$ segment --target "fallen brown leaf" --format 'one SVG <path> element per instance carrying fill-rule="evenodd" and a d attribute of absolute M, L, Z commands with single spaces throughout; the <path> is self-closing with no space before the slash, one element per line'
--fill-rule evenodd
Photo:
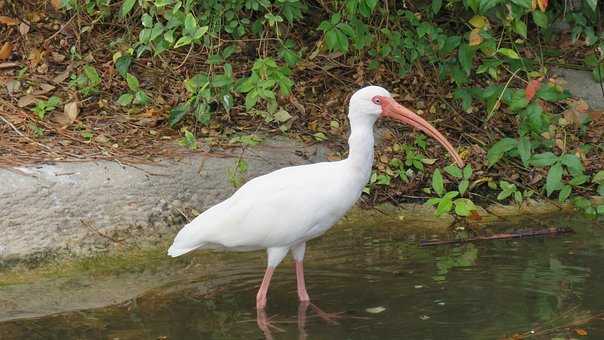
<path fill-rule="evenodd" d="M 39 49 L 34 49 L 29 53 L 28 58 L 31 62 L 34 67 L 38 65 L 43 61 L 45 53 Z"/>
<path fill-rule="evenodd" d="M 37 100 L 35 96 L 31 95 L 25 95 L 19 99 L 17 105 L 22 108 L 33 104 L 37 102 Z"/>
<path fill-rule="evenodd" d="M 469 45 L 471 46 L 475 46 L 480 45 L 480 44 L 482 41 L 483 40 L 481 35 L 480 34 L 480 28 L 475 28 L 470 32 L 469 39 Z"/>
<path fill-rule="evenodd" d="M 587 112 L 590 106 L 583 100 L 574 100 L 569 103 L 569 108 L 563 112 L 563 116 L 566 121 L 574 124 L 577 126 L 581 126 L 581 125 L 589 115 Z"/>
<path fill-rule="evenodd" d="M 40 90 L 34 92 L 35 95 L 43 95 L 55 89 L 56 87 L 50 84 L 42 83 L 44 84 L 40 84 Z"/>
<path fill-rule="evenodd" d="M 79 105 L 77 101 L 73 101 L 64 105 L 64 111 L 61 113 L 54 116 L 54 120 L 62 126 L 66 126 L 72 124 L 76 119 L 79 113 Z"/>
<path fill-rule="evenodd" d="M 50 0 L 51 5 L 55 10 L 59 10 L 62 6 L 62 1 L 60 0 Z"/>
<path fill-rule="evenodd" d="M 534 80 L 530 80 L 525 89 L 525 94 L 529 102 L 534 97 L 536 93 L 539 89 L 541 85 L 541 84 L 540 80 L 536 79 L 532 79 Z"/>
<path fill-rule="evenodd" d="M 67 68 L 65 71 L 59 74 L 52 79 L 53 82 L 57 84 L 59 84 L 66 80 L 69 76 L 71 71 L 71 68 Z"/>
<path fill-rule="evenodd" d="M 579 328 L 574 330 L 577 335 L 584 336 L 588 335 L 588 333 L 585 329 Z"/>
<path fill-rule="evenodd" d="M 8 26 L 13 26 L 19 24 L 19 21 L 16 19 L 6 16 L 0 16 L 0 24 L 4 24 Z"/>
<path fill-rule="evenodd" d="M 19 24 L 19 31 L 21 35 L 26 35 L 30 30 L 30 26 L 27 24 L 23 22 Z"/>
<path fill-rule="evenodd" d="M 9 42 L 5 42 L 0 50 L 0 60 L 5 60 L 9 58 L 12 52 L 13 48 L 12 44 Z"/>

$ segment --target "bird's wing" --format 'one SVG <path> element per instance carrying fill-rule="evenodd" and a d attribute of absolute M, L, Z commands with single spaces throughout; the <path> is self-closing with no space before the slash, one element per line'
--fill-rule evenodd
<path fill-rule="evenodd" d="M 184 227 L 179 233 L 168 253 L 174 257 L 204 245 L 246 250 L 288 245 L 305 237 L 313 227 L 324 224 L 330 226 L 346 212 L 358 197 L 345 193 L 346 189 L 337 184 L 342 183 L 338 162 L 330 162 L 284 168 L 249 181 L 228 199 L 210 208 Z"/>

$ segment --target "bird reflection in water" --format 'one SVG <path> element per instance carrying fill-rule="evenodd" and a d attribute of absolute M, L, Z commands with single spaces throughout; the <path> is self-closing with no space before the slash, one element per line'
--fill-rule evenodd
<path fill-rule="evenodd" d="M 308 301 L 304 301 L 299 303 L 298 307 L 297 322 L 300 340 L 307 339 L 308 333 L 307 335 L 306 328 L 307 318 L 317 317 L 330 325 L 337 325 L 339 324 L 338 320 L 345 318 L 367 319 L 363 317 L 353 316 L 345 316 L 343 312 L 335 313 L 329 313 L 322 310 L 314 304 Z M 272 340 L 273 336 L 272 331 L 285 332 L 285 330 L 276 325 L 293 323 L 293 321 L 279 321 L 275 320 L 276 316 L 270 317 L 267 316 L 266 309 L 258 309 L 256 322 L 259 328 L 263 333 L 266 340 Z M 314 315 L 307 317 L 307 312 L 309 308 L 314 312 Z"/>

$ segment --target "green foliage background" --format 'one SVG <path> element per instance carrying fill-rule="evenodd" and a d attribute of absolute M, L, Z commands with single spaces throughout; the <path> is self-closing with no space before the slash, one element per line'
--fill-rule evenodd
<path fill-rule="evenodd" d="M 130 67 L 139 58 L 161 58 L 171 51 L 205 54 L 206 71 L 192 75 L 182 83 L 189 97 L 170 110 L 169 125 L 176 127 L 192 119 L 202 125 L 208 125 L 218 115 L 225 114 L 242 105 L 244 110 L 263 117 L 266 123 L 283 127 L 290 116 L 283 108 L 284 99 L 294 91 L 295 80 L 306 61 L 325 53 L 347 65 L 361 65 L 368 72 L 387 72 L 402 78 L 417 72 L 429 73 L 434 86 L 450 88 L 453 94 L 452 109 L 472 115 L 486 131 L 486 164 L 489 169 L 511 167 L 528 172 L 545 170 L 545 177 L 530 185 L 518 179 L 484 177 L 471 169 L 445 168 L 445 178 L 437 169 L 424 191 L 435 197 L 427 203 L 437 205 L 438 213 L 453 211 L 465 217 L 475 208 L 473 192 L 486 182 L 499 201 L 511 199 L 519 203 L 536 193 L 548 197 L 556 196 L 562 202 L 571 199 L 584 211 L 591 215 L 604 214 L 604 206 L 594 206 L 587 198 L 591 195 L 604 195 L 604 175 L 601 164 L 583 166 L 584 159 L 602 152 L 602 146 L 582 142 L 590 121 L 585 118 L 574 131 L 574 149 L 557 150 L 555 134 L 572 129 L 570 124 L 561 123 L 559 113 L 568 107 L 570 94 L 554 81 L 548 81 L 551 64 L 546 61 L 551 54 L 561 53 L 547 48 L 560 34 L 560 28 L 568 24 L 572 43 L 580 47 L 585 60 L 582 65 L 593 70 L 594 79 L 601 80 L 604 69 L 600 14 L 598 0 L 573 1 L 521 0 L 439 0 L 414 2 L 366 0 L 317 1 L 299 0 L 63 0 L 63 10 L 88 16 L 96 23 L 119 22 L 128 27 L 113 55 L 114 66 L 128 86 L 128 91 L 115 100 L 122 106 L 147 105 L 151 100 Z M 393 181 L 405 183 L 423 173 L 435 161 L 425 156 L 426 142 L 398 145 L 373 175 L 365 193 L 392 185 Z M 92 94 L 99 79 L 95 72 L 85 70 L 77 83 L 84 94 Z M 186 134 L 185 145 L 196 145 L 190 130 Z M 458 189 L 446 192 L 446 182 Z M 325 133 L 317 133 L 316 140 L 326 139 Z"/>

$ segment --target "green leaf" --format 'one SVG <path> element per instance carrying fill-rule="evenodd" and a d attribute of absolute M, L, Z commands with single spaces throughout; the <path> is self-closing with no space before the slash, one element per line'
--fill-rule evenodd
<path fill-rule="evenodd" d="M 101 79 L 97 72 L 95 68 L 89 65 L 85 65 L 83 68 L 84 73 L 88 79 L 91 85 L 93 86 L 100 83 Z"/>
<path fill-rule="evenodd" d="M 125 17 L 132 9 L 136 1 L 137 0 L 124 0 L 120 9 L 120 17 Z"/>
<path fill-rule="evenodd" d="M 559 201 L 562 202 L 566 201 L 566 199 L 570 196 L 572 189 L 573 188 L 569 185 L 563 185 L 559 193 Z"/>
<path fill-rule="evenodd" d="M 581 185 L 585 183 L 589 180 L 589 176 L 583 174 L 579 174 L 571 179 L 569 182 L 569 184 L 573 186 L 577 186 Z"/>
<path fill-rule="evenodd" d="M 441 201 L 441 198 L 430 198 L 423 204 L 426 206 L 433 206 L 437 204 Z"/>
<path fill-rule="evenodd" d="M 176 43 L 174 46 L 174 48 L 178 48 L 183 46 L 190 45 L 192 42 L 192 38 L 188 36 L 182 36 Z"/>
<path fill-rule="evenodd" d="M 461 181 L 458 188 L 460 194 L 463 195 L 465 193 L 469 186 L 469 180 L 465 179 Z"/>
<path fill-rule="evenodd" d="M 532 7 L 532 1 L 530 0 L 511 0 L 511 2 L 519 6 L 523 7 L 527 9 L 531 9 Z"/>
<path fill-rule="evenodd" d="M 138 79 L 133 75 L 131 73 L 127 73 L 126 76 L 127 85 L 132 92 L 135 92 L 139 90 L 140 86 Z"/>
<path fill-rule="evenodd" d="M 515 112 L 526 107 L 529 103 L 524 90 L 517 90 L 512 93 L 512 95 L 509 104 L 509 108 L 510 110 Z"/>
<path fill-rule="evenodd" d="M 126 73 L 127 74 L 132 61 L 132 58 L 129 56 L 121 56 L 116 60 L 115 65 L 116 69 L 118 72 L 122 77 L 126 77 Z"/>
<path fill-rule="evenodd" d="M 522 194 L 520 191 L 515 191 L 514 194 L 514 200 L 519 204 L 521 203 L 523 199 Z"/>
<path fill-rule="evenodd" d="M 431 8 L 433 13 L 436 14 L 439 12 L 442 6 L 442 0 L 432 0 Z"/>
<path fill-rule="evenodd" d="M 520 57 L 517 53 L 517 52 L 511 49 L 507 48 L 500 48 L 496 51 L 500 54 L 509 58 L 514 59 L 520 59 Z"/>
<path fill-rule="evenodd" d="M 536 10 L 532 12 L 532 18 L 536 25 L 544 29 L 548 27 L 548 19 L 547 15 L 539 10 Z"/>
<path fill-rule="evenodd" d="M 604 170 L 600 170 L 594 175 L 591 181 L 593 183 L 604 184 Z"/>
<path fill-rule="evenodd" d="M 584 168 L 581 161 L 579 157 L 574 154 L 565 154 L 560 157 L 561 163 L 567 167 L 573 176 L 575 176 L 583 173 L 584 172 Z"/>
<path fill-rule="evenodd" d="M 544 167 L 549 166 L 553 164 L 558 160 L 558 156 L 557 156 L 551 152 L 544 152 L 546 153 L 542 153 L 534 155 L 533 156 L 530 161 L 530 164 L 537 167 Z"/>
<path fill-rule="evenodd" d="M 436 215 L 439 216 L 443 215 L 443 214 L 447 213 L 452 209 L 453 203 L 451 199 L 442 199 L 439 203 L 436 210 Z"/>
<path fill-rule="evenodd" d="M 494 144 L 489 150 L 487 154 L 487 159 L 489 167 L 492 166 L 500 160 L 506 152 L 512 150 L 517 145 L 517 141 L 512 138 L 503 138 L 503 139 Z"/>
<path fill-rule="evenodd" d="M 190 106 L 188 103 L 184 103 L 177 106 L 171 109 L 169 119 L 170 126 L 173 127 L 179 122 L 181 121 L 183 117 L 187 114 L 190 108 Z"/>
<path fill-rule="evenodd" d="M 452 176 L 458 178 L 462 178 L 462 170 L 454 164 L 450 164 L 444 168 L 445 171 Z"/>
<path fill-rule="evenodd" d="M 566 91 L 560 91 L 557 87 L 547 84 L 543 84 L 536 93 L 537 97 L 550 102 L 557 102 L 566 98 L 570 97 L 570 93 Z"/>
<path fill-rule="evenodd" d="M 469 75 L 471 71 L 472 67 L 472 63 L 475 52 L 475 50 L 466 43 L 464 43 L 460 45 L 458 52 L 458 59 L 463 70 L 466 74 L 467 75 Z"/>
<path fill-rule="evenodd" d="M 525 39 L 527 38 L 527 25 L 520 19 L 515 19 L 513 22 L 512 27 L 514 31 Z"/>
<path fill-rule="evenodd" d="M 524 136 L 523 136 L 519 138 L 519 139 L 517 148 L 522 161 L 524 166 L 528 166 L 529 161 L 531 156 L 531 143 L 528 137 Z"/>
<path fill-rule="evenodd" d="M 444 192 L 444 186 L 443 179 L 441 173 L 439 169 L 436 169 L 433 174 L 432 179 L 432 187 L 436 193 L 440 196 L 442 196 Z"/>
<path fill-rule="evenodd" d="M 443 197 L 443 199 L 452 199 L 458 196 L 459 194 L 459 192 L 457 191 L 449 191 L 451 192 L 447 192 Z"/>
<path fill-rule="evenodd" d="M 503 200 L 507 198 L 511 195 L 512 195 L 513 191 L 506 191 L 504 190 L 499 193 L 497 197 L 497 200 Z"/>
<path fill-rule="evenodd" d="M 555 191 L 560 189 L 562 185 L 562 177 L 563 171 L 561 163 L 555 163 L 549 170 L 547 175 L 546 182 L 546 194 L 548 197 Z"/>
<path fill-rule="evenodd" d="M 55 96 L 51 96 L 47 101 L 46 103 L 47 109 L 48 111 L 52 110 L 58 106 L 61 102 L 61 100 L 59 97 Z"/>
<path fill-rule="evenodd" d="M 193 15 L 192 13 L 187 13 L 184 23 L 184 32 L 191 37 L 194 36 L 197 30 L 197 21 Z"/>
<path fill-rule="evenodd" d="M 599 63 L 598 58 L 595 53 L 590 53 L 586 55 L 584 59 L 584 64 L 591 67 L 596 67 L 598 64 Z"/>
<path fill-rule="evenodd" d="M 468 179 L 472 176 L 473 172 L 472 166 L 469 164 L 468 164 L 464 167 L 463 172 L 463 177 L 464 179 Z"/>
<path fill-rule="evenodd" d="M 149 103 L 150 102 L 150 98 L 148 96 L 144 91 L 140 90 L 134 94 L 134 97 L 133 104 L 138 105 L 145 105 Z"/>
<path fill-rule="evenodd" d="M 454 201 L 455 207 L 455 213 L 459 216 L 469 216 L 472 211 L 477 209 L 476 208 L 476 207 L 472 201 L 468 199 L 464 198 L 459 198 Z"/>
<path fill-rule="evenodd" d="M 492 8 L 496 6 L 500 1 L 501 0 L 481 0 L 479 1 L 480 5 L 480 13 L 485 14 Z"/>
<path fill-rule="evenodd" d="M 340 30 L 336 30 L 337 47 L 339 47 L 337 49 L 342 52 L 347 52 L 349 44 L 347 36 Z"/>
<path fill-rule="evenodd" d="M 143 26 L 147 28 L 148 28 L 152 27 L 153 23 L 153 19 L 148 13 L 144 13 L 142 17 L 141 16 L 142 24 Z"/>
<path fill-rule="evenodd" d="M 592 75 L 595 81 L 600 82 L 604 82 L 604 63 L 602 63 L 600 64 L 592 70 Z"/>
<path fill-rule="evenodd" d="M 118 100 L 117 103 L 122 106 L 127 106 L 131 104 L 133 100 L 134 96 L 132 94 L 128 93 L 125 93 L 121 95 Z"/>
<path fill-rule="evenodd" d="M 596 8 L 598 4 L 598 0 L 585 0 L 585 1 L 593 12 L 596 12 Z"/>

